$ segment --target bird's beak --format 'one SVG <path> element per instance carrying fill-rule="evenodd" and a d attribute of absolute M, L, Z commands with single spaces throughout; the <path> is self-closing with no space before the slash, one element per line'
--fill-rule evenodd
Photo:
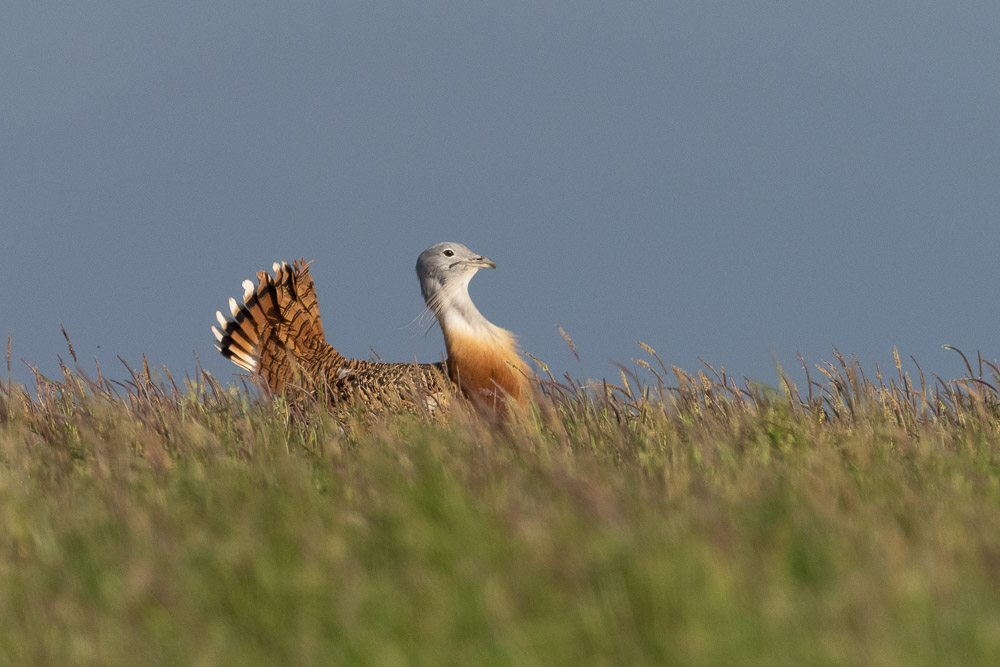
<path fill-rule="evenodd" d="M 465 264 L 470 267 L 495 269 L 497 266 L 495 262 L 483 256 L 478 256 L 465 261 Z"/>

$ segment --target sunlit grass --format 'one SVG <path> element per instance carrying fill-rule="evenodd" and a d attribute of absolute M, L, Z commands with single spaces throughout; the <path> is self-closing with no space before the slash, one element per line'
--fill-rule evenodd
<path fill-rule="evenodd" d="M 535 405 L 498 424 L 456 403 L 444 417 L 339 410 L 225 386 L 206 374 L 179 384 L 144 367 L 121 384 L 67 368 L 57 381 L 39 377 L 36 386 L 0 384 L 0 663 L 13 664 L 753 664 L 997 664 L 1000 659 L 1000 401 L 996 368 L 976 358 L 956 382 L 878 370 L 871 375 L 835 354 L 835 363 L 811 368 L 807 388 L 785 380 L 775 389 L 733 380 L 721 369 L 690 373 L 662 364 L 650 348 L 630 372 L 593 388 L 547 377 Z"/>

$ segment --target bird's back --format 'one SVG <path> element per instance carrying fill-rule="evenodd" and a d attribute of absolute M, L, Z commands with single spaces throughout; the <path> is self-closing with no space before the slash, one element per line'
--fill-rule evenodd
<path fill-rule="evenodd" d="M 359 401 L 387 404 L 401 397 L 408 403 L 411 396 L 433 397 L 438 402 L 442 393 L 451 391 L 452 387 L 445 364 L 389 363 L 352 359 L 345 362 L 333 375 L 333 381 L 330 386 L 331 394 L 341 400 Z"/>

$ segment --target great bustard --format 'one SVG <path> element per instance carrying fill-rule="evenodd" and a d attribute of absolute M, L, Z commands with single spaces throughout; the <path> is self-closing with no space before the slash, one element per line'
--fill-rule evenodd
<path fill-rule="evenodd" d="M 257 285 L 244 280 L 243 304 L 229 299 L 230 319 L 217 312 L 219 327 L 212 326 L 218 351 L 243 369 L 262 377 L 273 392 L 280 393 L 291 385 L 313 392 L 324 388 L 332 402 L 350 400 L 381 401 L 392 395 L 407 397 L 415 391 L 437 403 L 438 394 L 459 387 L 464 395 L 477 403 L 502 406 L 504 396 L 524 403 L 528 392 L 528 380 L 512 334 L 490 323 L 479 312 L 468 295 L 468 283 L 479 268 L 495 268 L 495 263 L 457 243 L 439 243 L 424 251 L 418 259 L 417 270 L 425 303 L 438 319 L 445 339 L 447 358 L 446 364 L 386 363 L 346 358 L 326 341 L 309 264 L 303 258 L 291 264 L 273 264 L 274 276 L 259 270 Z"/>

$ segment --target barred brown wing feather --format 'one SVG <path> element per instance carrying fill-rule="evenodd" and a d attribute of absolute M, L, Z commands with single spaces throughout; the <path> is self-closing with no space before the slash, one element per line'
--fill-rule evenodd
<path fill-rule="evenodd" d="M 379 402 L 399 399 L 408 404 L 416 396 L 428 396 L 451 391 L 452 385 L 447 376 L 447 370 L 443 364 L 376 363 L 352 360 L 349 368 L 341 369 L 331 387 L 338 400 L 362 400 Z"/>

